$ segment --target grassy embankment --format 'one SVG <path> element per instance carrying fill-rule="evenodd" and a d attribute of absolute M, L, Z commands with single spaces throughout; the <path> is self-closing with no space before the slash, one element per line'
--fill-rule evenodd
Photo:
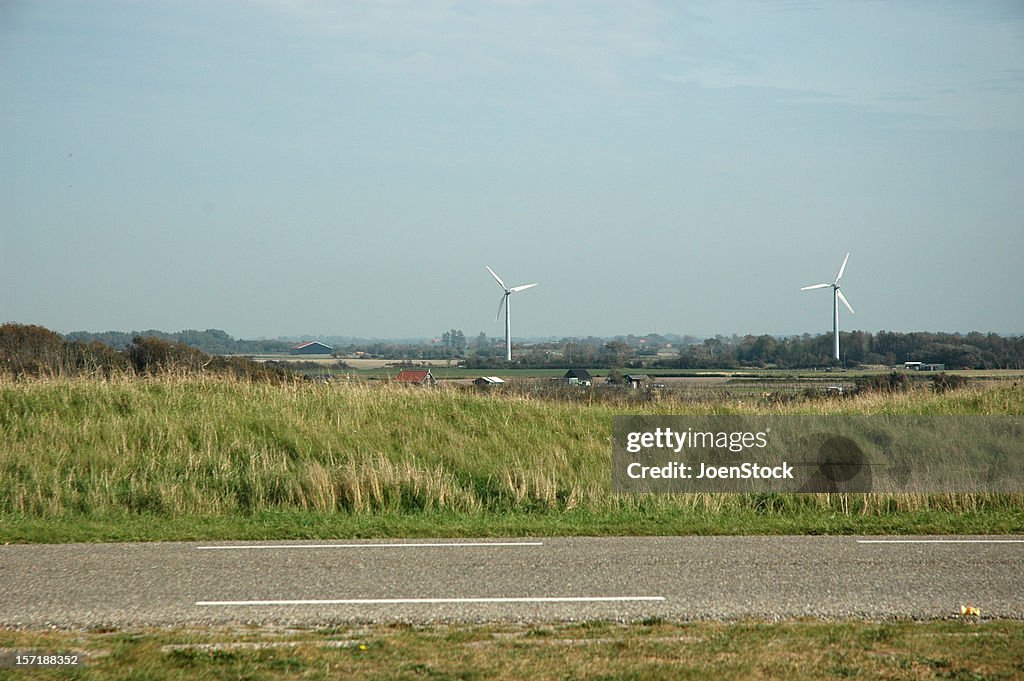
<path fill-rule="evenodd" d="M 230 380 L 163 377 L 158 379 L 5 381 L 0 387 L 0 541 L 57 541 L 404 536 L 480 536 L 550 534 L 953 533 L 1015 533 L 1024 531 L 1024 498 L 1018 495 L 688 495 L 614 496 L 609 493 L 611 416 L 626 413 L 705 414 L 709 413 L 1024 414 L 1024 387 L 1008 385 L 936 395 L 926 391 L 778 405 L 735 401 L 704 404 L 662 402 L 630 405 L 586 404 L 449 390 L 424 391 L 355 384 L 274 386 Z"/>
<path fill-rule="evenodd" d="M 498 625 L 344 627 L 315 630 L 275 630 L 269 629 L 46 632 L 0 631 L 0 647 L 40 653 L 86 652 L 86 666 L 77 670 L 0 670 L 0 679 L 147 679 L 155 681 L 185 679 L 571 679 L 744 679 L 759 678 L 1012 679 L 1024 675 L 1024 624 L 1015 621 L 986 622 L 976 628 L 959 622 L 910 623 L 806 622 L 768 623 L 670 623 L 656 621 L 627 625 L 604 622 L 542 626 Z"/>

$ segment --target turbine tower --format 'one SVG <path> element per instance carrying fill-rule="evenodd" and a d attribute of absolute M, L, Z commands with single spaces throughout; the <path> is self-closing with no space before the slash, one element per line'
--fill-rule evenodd
<path fill-rule="evenodd" d="M 509 297 L 513 293 L 528 289 L 538 285 L 534 283 L 508 288 L 501 279 L 489 266 L 485 266 L 487 269 L 504 291 L 495 320 L 496 321 L 500 318 L 503 305 L 505 309 L 505 332 L 506 354 L 506 361 L 511 361 L 511 349 L 512 345 L 511 340 L 510 317 Z"/>
<path fill-rule="evenodd" d="M 839 302 L 840 300 L 853 315 L 854 311 L 841 291 L 839 281 L 843 275 L 850 254 L 847 253 L 833 283 L 824 283 L 803 287 L 800 290 L 810 290 L 831 287 L 834 293 L 833 310 L 833 326 L 834 330 L 833 349 L 833 355 L 836 360 L 840 360 L 839 339 Z"/>

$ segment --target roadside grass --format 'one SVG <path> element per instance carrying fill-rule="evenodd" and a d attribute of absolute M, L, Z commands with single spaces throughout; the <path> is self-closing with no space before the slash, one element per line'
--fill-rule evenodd
<path fill-rule="evenodd" d="M 772 511 L 770 499 L 761 509 L 728 508 L 717 512 L 670 508 L 660 511 L 619 511 L 594 514 L 586 511 L 485 513 L 323 513 L 303 511 L 268 510 L 248 515 L 188 515 L 168 517 L 145 513 L 126 513 L 97 516 L 70 515 L 43 518 L 20 515 L 0 515 L 0 544 L 89 542 L 279 540 L 302 539 L 447 538 L 540 537 L 563 536 L 669 536 L 693 535 L 720 536 L 778 535 L 937 535 L 941 534 L 1014 535 L 1024 531 L 1024 513 L 1017 502 L 970 511 L 925 510 L 887 513 L 855 514 L 810 507 L 798 511 L 782 506 Z"/>
<path fill-rule="evenodd" d="M 268 385 L 229 379 L 164 376 L 150 379 L 0 381 L 0 542 L 405 536 L 479 536 L 561 534 L 1014 533 L 1024 531 L 1024 499 L 1021 495 L 767 494 L 612 495 L 609 490 L 611 417 L 622 414 L 1024 414 L 1024 386 L 1005 384 L 939 394 L 923 391 L 777 404 L 748 398 L 699 402 L 621 400 L 617 403 L 547 400 L 524 394 L 488 394 L 456 389 L 419 390 L 361 383 Z"/>
<path fill-rule="evenodd" d="M 118 631 L 32 631 L 0 630 L 0 649 L 49 654 L 61 652 L 86 653 L 86 665 L 76 669 L 0 670 L 0 679 L 151 679 L 155 681 L 183 679 L 442 679 L 736 679 L 763 678 L 1012 679 L 1024 676 L 1024 622 L 984 621 L 978 626 L 955 622 L 845 622 L 793 621 L 770 623 L 756 621 L 675 623 L 653 620 L 629 624 L 602 621 L 571 624 L 527 625 L 383 625 L 310 629 L 239 628 Z"/>

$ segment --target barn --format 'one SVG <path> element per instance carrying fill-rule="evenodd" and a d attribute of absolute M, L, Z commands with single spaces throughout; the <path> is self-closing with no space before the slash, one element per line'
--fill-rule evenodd
<path fill-rule="evenodd" d="M 328 355 L 333 352 L 333 348 L 325 344 L 315 341 L 310 341 L 301 343 L 291 347 L 289 353 L 295 355 Z"/>

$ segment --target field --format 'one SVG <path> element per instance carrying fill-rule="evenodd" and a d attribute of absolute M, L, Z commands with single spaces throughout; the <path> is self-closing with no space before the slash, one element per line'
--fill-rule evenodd
<path fill-rule="evenodd" d="M 1019 496 L 972 494 L 926 495 L 612 495 L 609 490 L 610 422 L 617 414 L 1024 414 L 1024 387 L 1012 381 L 938 395 L 926 390 L 834 400 L 812 399 L 778 402 L 758 392 L 711 400 L 619 393 L 613 399 L 592 397 L 600 391 L 577 391 L 568 397 L 536 396 L 530 390 L 490 393 L 453 387 L 422 391 L 363 381 L 275 386 L 224 379 L 164 376 L 152 379 L 10 381 L 0 384 L 0 434 L 5 445 L 0 465 L 0 541 L 51 541 L 408 536 L 483 536 L 543 534 L 970 533 L 1016 533 L 1024 529 L 1024 504 Z"/>

